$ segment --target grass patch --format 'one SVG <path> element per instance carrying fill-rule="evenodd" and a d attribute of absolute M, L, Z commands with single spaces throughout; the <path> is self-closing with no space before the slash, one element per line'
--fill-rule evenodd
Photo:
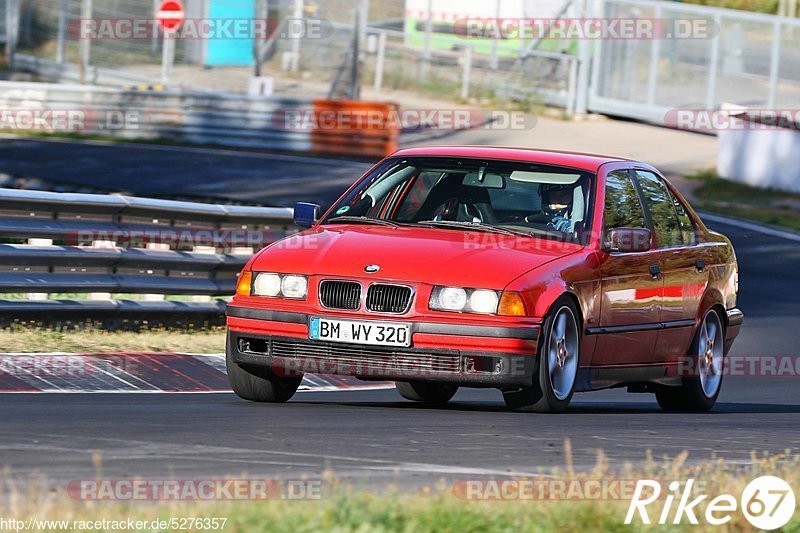
<path fill-rule="evenodd" d="M 627 527 L 624 522 L 630 500 L 627 496 L 583 499 L 534 498 L 521 501 L 496 501 L 466 499 L 455 490 L 452 482 L 440 481 L 437 486 L 405 491 L 390 487 L 376 494 L 352 489 L 331 475 L 323 479 L 328 487 L 322 499 L 293 501 L 286 500 L 135 503 L 83 501 L 70 497 L 63 486 L 51 485 L 41 481 L 22 483 L 9 478 L 0 481 L 0 517 L 18 520 L 37 519 L 30 531 L 50 530 L 42 520 L 68 520 L 69 524 L 61 531 L 83 531 L 71 521 L 132 519 L 146 521 L 185 517 L 198 517 L 227 519 L 222 532 L 268 531 L 277 533 L 330 531 L 343 532 L 450 532 L 649 531 L 667 528 L 671 531 L 755 531 L 742 514 L 740 501 L 743 488 L 755 478 L 766 475 L 777 476 L 796 488 L 800 479 L 800 462 L 797 455 L 753 456 L 750 465 L 731 464 L 719 458 L 694 466 L 687 465 L 688 453 L 656 461 L 649 456 L 640 467 L 625 465 L 613 471 L 601 451 L 596 467 L 586 472 L 574 472 L 568 467 L 548 474 L 570 483 L 578 481 L 654 479 L 662 484 L 662 498 L 648 507 L 651 520 L 657 522 L 669 491 L 666 487 L 672 480 L 684 484 L 690 478 L 694 480 L 693 498 L 704 494 L 709 496 L 694 509 L 701 525 L 693 526 L 684 518 L 678 526 L 671 524 L 678 502 L 672 502 L 668 526 L 644 526 L 637 519 Z M 711 499 L 721 494 L 730 494 L 738 501 L 729 523 L 721 527 L 705 523 L 705 509 Z M 796 513 L 782 531 L 800 531 L 800 517 Z M 189 532 L 203 529 L 189 526 Z"/>
<path fill-rule="evenodd" d="M 778 10 L 779 0 L 683 0 L 687 3 L 703 5 L 713 7 L 719 7 L 739 10 L 760 12 L 772 14 L 776 14 Z"/>
<path fill-rule="evenodd" d="M 705 170 L 686 178 L 700 182 L 692 192 L 693 204 L 697 209 L 776 225 L 800 231 L 800 194 L 770 189 L 764 189 L 722 179 L 712 170 Z"/>
<path fill-rule="evenodd" d="M 182 330 L 157 328 L 134 331 L 106 331 L 90 326 L 74 330 L 60 330 L 17 327 L 0 330 L 0 351 L 12 353 L 64 352 L 165 352 L 204 353 L 225 353 L 225 327 L 217 327 L 195 330 Z"/>

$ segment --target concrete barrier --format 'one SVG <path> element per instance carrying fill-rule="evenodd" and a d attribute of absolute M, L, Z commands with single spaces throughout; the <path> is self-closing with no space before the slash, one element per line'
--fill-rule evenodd
<path fill-rule="evenodd" d="M 752 123 L 752 127 L 733 129 L 723 129 L 718 132 L 718 149 L 717 172 L 723 178 L 761 188 L 769 188 L 793 192 L 800 192 L 800 131 L 800 124 L 787 127 L 766 127 L 762 124 Z"/>

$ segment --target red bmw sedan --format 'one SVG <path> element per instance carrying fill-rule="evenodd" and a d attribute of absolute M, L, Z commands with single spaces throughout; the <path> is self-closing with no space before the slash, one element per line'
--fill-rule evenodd
<path fill-rule="evenodd" d="M 298 203 L 294 222 L 307 230 L 268 246 L 251 259 L 239 277 L 236 295 L 228 307 L 227 369 L 233 391 L 245 400 L 283 403 L 293 396 L 305 372 L 351 375 L 366 380 L 391 380 L 405 399 L 436 404 L 446 403 L 461 386 L 499 388 L 510 409 L 539 412 L 564 412 L 574 393 L 616 387 L 653 394 L 666 410 L 703 411 L 713 408 L 721 389 L 725 358 L 744 321 L 737 307 L 738 273 L 734 248 L 725 236 L 708 230 L 690 206 L 655 168 L 639 162 L 593 155 L 491 147 L 449 147 L 402 150 L 383 160 L 358 181 L 321 217 L 319 205 Z"/>

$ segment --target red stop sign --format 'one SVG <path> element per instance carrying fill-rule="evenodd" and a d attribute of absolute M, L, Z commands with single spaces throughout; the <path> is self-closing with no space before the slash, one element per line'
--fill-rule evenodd
<path fill-rule="evenodd" d="M 185 19 L 185 12 L 183 4 L 178 0 L 164 0 L 161 3 L 156 14 L 156 18 L 160 27 L 166 31 L 172 31 L 177 30 Z"/>

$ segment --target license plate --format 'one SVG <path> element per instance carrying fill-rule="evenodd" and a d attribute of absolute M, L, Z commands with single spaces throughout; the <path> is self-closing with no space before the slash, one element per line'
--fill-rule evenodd
<path fill-rule="evenodd" d="M 411 343 L 411 334 L 410 325 L 370 321 L 361 321 L 341 320 L 322 318 L 311 318 L 309 338 L 314 340 L 371 345 L 409 347 Z"/>

